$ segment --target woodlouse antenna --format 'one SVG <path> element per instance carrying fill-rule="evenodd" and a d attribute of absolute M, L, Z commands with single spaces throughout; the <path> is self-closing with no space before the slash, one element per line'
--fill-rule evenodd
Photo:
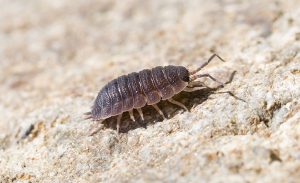
<path fill-rule="evenodd" d="M 243 102 L 247 103 L 244 99 L 240 98 L 235 95 L 230 91 L 222 91 L 218 92 L 213 92 L 213 94 L 228 94 L 237 100 L 239 100 Z"/>
<path fill-rule="evenodd" d="M 224 83 L 223 83 L 215 78 L 209 74 L 201 74 L 199 75 L 195 75 L 191 77 L 191 81 L 193 81 L 199 78 L 207 77 L 208 78 L 218 83 L 222 86 L 224 87 Z"/>
<path fill-rule="evenodd" d="M 215 57 L 219 58 L 222 62 L 224 62 L 226 61 L 217 54 L 213 54 L 209 59 L 198 68 L 195 70 L 190 72 L 190 75 L 193 75 L 200 71 L 200 70 L 209 64 Z"/>

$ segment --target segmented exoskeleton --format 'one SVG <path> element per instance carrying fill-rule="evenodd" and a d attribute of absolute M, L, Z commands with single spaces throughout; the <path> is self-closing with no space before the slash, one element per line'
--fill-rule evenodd
<path fill-rule="evenodd" d="M 128 111 L 132 120 L 135 121 L 133 114 L 133 109 L 137 109 L 140 115 L 142 120 L 144 120 L 143 113 L 141 108 L 147 105 L 151 105 L 165 118 L 163 113 L 156 104 L 162 100 L 166 100 L 187 110 L 185 105 L 172 99 L 174 95 L 182 91 L 190 92 L 208 87 L 202 82 L 195 84 L 196 79 L 204 77 L 207 77 L 218 83 L 223 84 L 209 74 L 204 74 L 196 75 L 199 71 L 207 65 L 214 57 L 218 57 L 221 61 L 225 61 L 221 57 L 214 53 L 207 61 L 194 71 L 190 71 L 182 66 L 176 66 L 170 65 L 164 67 L 160 66 L 150 69 L 143 70 L 137 73 L 135 72 L 121 76 L 111 81 L 100 90 L 92 108 L 91 112 L 86 113 L 88 119 L 99 120 L 103 120 L 113 116 L 117 116 L 117 132 L 119 132 L 122 114 Z"/>

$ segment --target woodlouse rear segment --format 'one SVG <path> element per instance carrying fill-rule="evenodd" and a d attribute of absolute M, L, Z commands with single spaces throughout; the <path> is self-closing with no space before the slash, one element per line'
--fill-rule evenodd
<path fill-rule="evenodd" d="M 159 66 L 151 69 L 146 69 L 137 73 L 135 72 L 121 76 L 111 81 L 100 90 L 92 108 L 91 112 L 87 113 L 87 118 L 91 118 L 94 120 L 103 120 L 113 116 L 117 116 L 117 131 L 119 132 L 120 123 L 121 121 L 122 113 L 128 111 L 132 120 L 135 121 L 132 110 L 137 109 L 143 121 L 144 120 L 141 108 L 147 105 L 151 105 L 165 118 L 163 113 L 156 104 L 162 100 L 167 100 L 170 102 L 187 110 L 185 106 L 179 102 L 172 99 L 171 97 L 185 89 L 189 89 L 187 86 L 193 81 L 197 79 L 197 78 L 206 77 L 218 82 L 215 78 L 207 74 L 199 75 L 193 75 L 204 67 L 216 56 L 222 60 L 218 55 L 214 54 L 211 58 L 200 67 L 194 71 L 190 72 L 184 67 L 180 66 L 172 66 L 172 65 L 163 67 Z M 203 84 L 202 87 L 206 85 Z"/>

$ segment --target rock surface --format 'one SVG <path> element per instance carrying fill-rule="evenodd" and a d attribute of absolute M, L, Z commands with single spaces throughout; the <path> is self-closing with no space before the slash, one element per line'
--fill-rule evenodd
<path fill-rule="evenodd" d="M 127 1 L 83 0 L 64 1 L 56 0 L 34 1 L 1 0 L 0 15 L 0 182 L 186 182 L 296 182 L 300 180 L 300 6 L 299 0 L 255 0 L 251 1 L 227 0 L 200 1 L 196 0 L 183 1 L 177 0 L 153 1 L 131 0 Z M 181 65 L 194 69 L 207 59 L 212 53 L 218 53 L 228 62 L 222 63 L 216 59 L 201 72 L 209 73 L 225 83 L 233 70 L 237 71 L 232 81 L 217 92 L 231 91 L 244 102 L 226 94 L 214 94 L 203 91 L 190 94 L 184 93 L 174 97 L 189 107 L 191 111 L 184 111 L 166 102 L 158 104 L 170 118 L 163 120 L 150 106 L 144 109 L 147 124 L 141 124 L 118 135 L 114 129 L 108 128 L 101 130 L 93 136 L 88 136 L 95 123 L 83 119 L 83 113 L 88 111 L 99 89 L 110 80 L 120 75 L 159 65 Z M 126 124 L 130 121 L 127 113 L 123 119 Z M 207 81 L 210 86 L 215 84 Z M 136 111 L 135 116 L 139 119 Z"/>

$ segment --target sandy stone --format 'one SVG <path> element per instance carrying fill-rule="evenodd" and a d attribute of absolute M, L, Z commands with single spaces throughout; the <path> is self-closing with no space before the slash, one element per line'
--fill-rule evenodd
<path fill-rule="evenodd" d="M 58 0 L 26 1 L 1 0 L 0 15 L 0 182 L 273 182 L 298 182 L 300 178 L 300 115 L 300 2 L 296 0 L 262 0 L 244 1 L 232 0 L 216 1 L 195 0 L 183 1 L 178 0 L 152 1 L 131 0 L 127 1 L 62 1 Z M 135 110 L 136 124 L 130 122 L 129 114 L 123 115 L 123 131 L 119 136 L 114 129 L 105 127 L 97 133 L 91 136 L 95 123 L 84 119 L 83 113 L 89 110 L 99 89 L 110 80 L 120 75 L 160 65 L 181 65 L 194 69 L 210 57 L 213 53 L 217 53 L 225 59 L 225 63 L 215 60 L 201 73 L 209 73 L 223 82 L 228 81 L 232 72 L 236 71 L 232 81 L 216 92 L 231 91 L 239 100 L 225 93 L 210 93 L 206 91 L 178 94 L 175 99 L 185 104 L 191 111 L 185 111 L 167 102 L 158 104 L 169 119 L 163 120 L 152 107 L 143 108 L 146 122 L 142 122 Z M 208 80 L 204 80 L 210 87 L 216 87 L 215 83 Z M 115 118 L 107 120 L 114 125 Z"/>

